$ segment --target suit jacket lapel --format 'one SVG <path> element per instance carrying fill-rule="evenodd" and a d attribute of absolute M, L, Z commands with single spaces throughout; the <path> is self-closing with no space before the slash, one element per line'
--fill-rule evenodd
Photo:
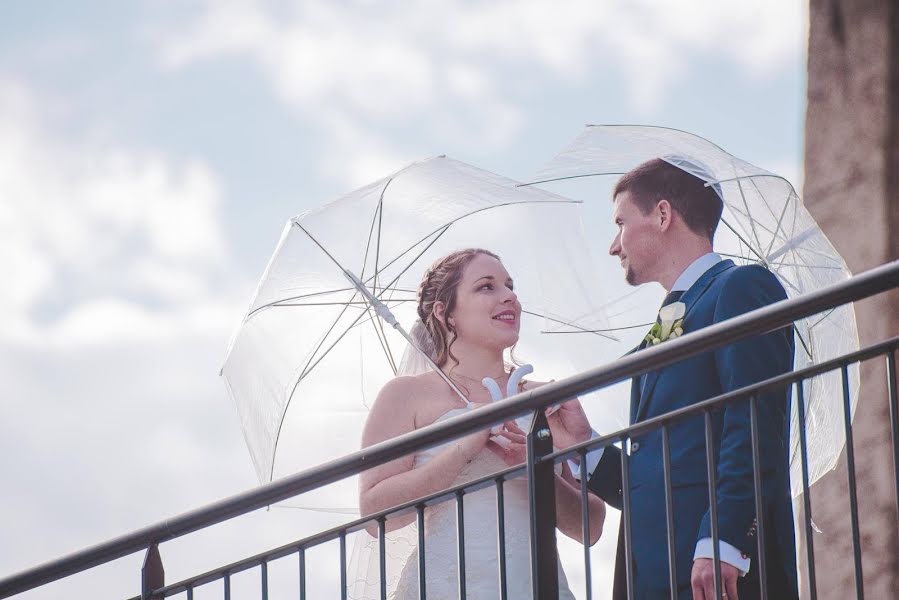
<path fill-rule="evenodd" d="M 680 299 L 686 306 L 684 320 L 688 317 L 692 308 L 707 290 L 714 278 L 725 271 L 735 267 L 734 262 L 728 259 L 721 261 L 707 270 L 684 294 Z M 652 393 L 662 373 L 661 369 L 647 373 L 638 399 L 636 413 L 633 409 L 634 404 L 633 395 L 634 390 L 632 384 L 632 423 L 635 423 L 643 417 Z M 639 390 L 639 378 L 634 378 Z"/>

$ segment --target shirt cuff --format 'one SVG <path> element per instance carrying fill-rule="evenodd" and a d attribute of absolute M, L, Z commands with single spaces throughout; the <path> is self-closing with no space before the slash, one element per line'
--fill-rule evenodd
<path fill-rule="evenodd" d="M 745 576 L 748 572 L 750 568 L 750 559 L 735 547 L 722 540 L 719 540 L 719 556 L 721 561 L 725 562 L 738 569 L 741 577 Z M 713 559 L 713 545 L 711 536 L 699 540 L 696 545 L 693 559 L 701 558 Z"/>
<path fill-rule="evenodd" d="M 598 465 L 606 447 L 601 447 L 587 452 L 586 457 L 586 471 L 589 477 Z M 579 456 L 568 460 L 569 467 L 575 480 L 580 482 L 580 473 L 581 475 Z M 594 429 L 591 436 L 591 440 L 600 436 Z"/>

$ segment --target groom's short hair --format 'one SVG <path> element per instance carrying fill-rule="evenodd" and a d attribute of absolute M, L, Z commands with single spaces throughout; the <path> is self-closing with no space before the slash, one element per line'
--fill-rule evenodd
<path fill-rule="evenodd" d="M 705 234 L 711 242 L 720 220 L 723 208 L 722 200 L 716 191 L 716 185 L 707 185 L 704 180 L 660 158 L 655 158 L 641 164 L 622 176 L 616 184 L 612 196 L 613 200 L 621 193 L 626 191 L 630 193 L 631 198 L 643 214 L 647 214 L 663 199 L 667 200 L 683 219 L 690 230 L 698 234 Z"/>

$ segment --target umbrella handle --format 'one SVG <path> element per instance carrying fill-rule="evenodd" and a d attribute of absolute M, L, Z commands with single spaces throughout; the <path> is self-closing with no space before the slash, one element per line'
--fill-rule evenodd
<path fill-rule="evenodd" d="M 533 365 L 527 364 L 515 369 L 512 373 L 507 383 L 506 397 L 514 396 L 517 391 L 520 382 L 523 377 L 533 372 Z M 503 399 L 503 395 L 497 382 L 492 377 L 484 377 L 481 382 L 483 386 L 487 389 L 491 397 L 494 402 Z M 502 428 L 502 426 L 496 426 L 490 430 L 494 437 Z M 498 439 L 492 437 L 495 442 Z"/>
<path fill-rule="evenodd" d="M 481 382 L 483 386 L 487 389 L 491 397 L 493 402 L 503 399 L 502 393 L 497 383 L 493 378 L 489 377 L 484 377 Z"/>
<path fill-rule="evenodd" d="M 506 397 L 511 397 L 517 393 L 520 381 L 527 375 L 533 372 L 535 368 L 530 364 L 526 364 L 519 367 L 512 372 L 507 383 Z"/>
<path fill-rule="evenodd" d="M 481 382 L 483 386 L 487 389 L 491 397 L 494 402 L 503 399 L 502 393 L 496 381 L 490 377 L 484 377 Z M 503 425 L 498 425 L 491 428 L 492 440 L 498 443 L 500 446 L 505 447 L 504 444 L 508 445 L 508 440 L 497 435 L 502 429 Z"/>

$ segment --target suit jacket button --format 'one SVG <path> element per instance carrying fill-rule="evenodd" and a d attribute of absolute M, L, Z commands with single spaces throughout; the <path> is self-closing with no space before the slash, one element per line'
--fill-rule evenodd
<path fill-rule="evenodd" d="M 631 449 L 632 453 L 633 453 L 637 452 L 640 448 L 640 446 L 639 442 L 633 442 L 631 445 Z"/>

